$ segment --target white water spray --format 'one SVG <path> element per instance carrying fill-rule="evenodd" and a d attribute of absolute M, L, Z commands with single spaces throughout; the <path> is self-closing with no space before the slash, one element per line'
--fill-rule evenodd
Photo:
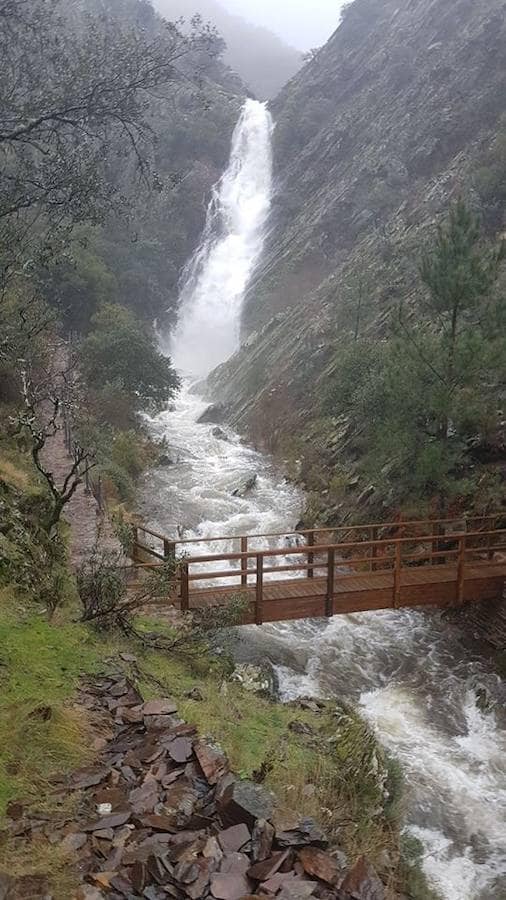
<path fill-rule="evenodd" d="M 233 136 L 230 161 L 227 170 L 215 188 L 209 205 L 203 238 L 199 247 L 184 271 L 178 322 L 171 341 L 171 354 L 176 367 L 189 376 L 202 376 L 232 355 L 238 346 L 240 310 L 247 286 L 262 249 L 266 223 L 270 207 L 272 186 L 271 132 L 272 120 L 265 104 L 247 99 Z"/>

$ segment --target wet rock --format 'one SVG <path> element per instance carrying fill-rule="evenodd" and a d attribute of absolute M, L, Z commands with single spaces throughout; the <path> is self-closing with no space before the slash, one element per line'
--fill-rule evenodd
<path fill-rule="evenodd" d="M 210 404 L 199 417 L 196 421 L 200 424 L 222 424 L 226 418 L 226 407 L 220 404 Z"/>
<path fill-rule="evenodd" d="M 260 819 L 256 821 L 252 834 L 252 858 L 254 862 L 258 862 L 267 859 L 270 855 L 275 834 L 275 830 L 271 823 L 264 819 Z"/>
<path fill-rule="evenodd" d="M 227 434 L 223 430 L 223 429 L 217 426 L 212 429 L 212 434 L 216 439 L 224 441 L 229 443 L 229 438 Z"/>
<path fill-rule="evenodd" d="M 237 851 L 247 843 L 250 841 L 251 837 L 250 831 L 244 823 L 239 824 L 231 827 L 219 833 L 218 838 L 219 843 L 223 851 Z"/>
<path fill-rule="evenodd" d="M 89 824 L 83 827 L 83 832 L 92 832 L 107 828 L 115 828 L 125 824 L 130 820 L 132 814 L 130 810 L 125 812 L 117 813 L 110 816 L 101 818 L 97 821 Z"/>
<path fill-rule="evenodd" d="M 221 748 L 217 745 L 202 740 L 195 743 L 194 748 L 195 753 L 201 768 L 209 784 L 214 785 L 218 782 L 223 775 L 227 774 L 229 768 L 227 759 Z"/>
<path fill-rule="evenodd" d="M 257 474 L 255 474 L 245 479 L 243 483 L 236 488 L 236 489 L 232 491 L 232 496 L 236 497 L 243 498 L 249 494 L 255 487 L 257 483 L 258 478 Z"/>
<path fill-rule="evenodd" d="M 384 886 L 371 864 L 365 857 L 361 857 L 347 874 L 344 879 L 340 887 L 341 893 L 346 899 L 355 900 L 386 900 L 386 895 Z"/>
<path fill-rule="evenodd" d="M 218 900 L 241 900 L 242 897 L 250 892 L 250 884 L 245 876 L 240 874 L 228 873 L 222 874 L 220 873 L 211 875 L 211 895 Z"/>
<path fill-rule="evenodd" d="M 277 831 L 275 840 L 275 844 L 280 848 L 291 847 L 302 847 L 308 845 L 313 845 L 325 849 L 328 845 L 328 839 L 326 835 L 313 818 L 304 818 L 299 821 L 295 827 L 290 827 L 285 830 Z"/>
<path fill-rule="evenodd" d="M 272 695 L 275 691 L 273 672 L 266 667 L 249 664 L 239 664 L 235 668 L 230 677 L 230 681 L 238 682 L 245 690 L 262 695 Z"/>
<path fill-rule="evenodd" d="M 257 819 L 270 819 L 274 806 L 274 797 L 270 792 L 260 785 L 247 781 L 236 781 L 231 787 L 227 798 L 220 803 L 220 809 L 224 823 L 234 824 L 243 822 L 252 830 Z"/>
<path fill-rule="evenodd" d="M 67 834 L 63 839 L 61 843 L 63 849 L 75 852 L 79 850 L 86 844 L 87 840 L 87 835 L 81 832 Z"/>
<path fill-rule="evenodd" d="M 315 847 L 304 847 L 298 852 L 298 857 L 301 862 L 306 873 L 330 885 L 337 885 L 341 870 L 337 860 L 329 854 Z"/>
<path fill-rule="evenodd" d="M 274 853 L 271 857 L 252 866 L 248 870 L 248 876 L 256 881 L 266 881 L 275 875 L 289 856 L 289 850 Z"/>
<path fill-rule="evenodd" d="M 71 774 L 69 781 L 69 789 L 73 790 L 84 789 L 97 785 L 106 779 L 110 772 L 110 768 L 103 766 L 97 766 L 93 767 L 86 767 Z"/>
<path fill-rule="evenodd" d="M 169 715 L 177 712 L 177 705 L 173 700 L 166 698 L 168 699 L 157 699 L 146 702 L 142 705 L 143 715 L 146 716 L 152 716 Z"/>
<path fill-rule="evenodd" d="M 157 461 L 157 465 L 161 467 L 166 467 L 173 466 L 175 463 L 173 459 L 167 454 L 162 454 Z"/>

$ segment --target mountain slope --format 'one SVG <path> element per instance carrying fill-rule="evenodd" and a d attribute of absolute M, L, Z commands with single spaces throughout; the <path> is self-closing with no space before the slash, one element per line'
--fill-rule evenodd
<path fill-rule="evenodd" d="M 234 423 L 279 452 L 296 443 L 293 434 L 308 439 L 297 455 L 313 452 L 327 463 L 346 450 L 350 428 L 344 423 L 342 439 L 320 429 L 321 402 L 336 354 L 354 323 L 359 293 L 367 298 L 368 319 L 360 327 L 381 336 L 393 306 L 403 299 L 415 303 L 420 291 L 416 260 L 435 223 L 445 216 L 451 199 L 465 192 L 485 213 L 491 231 L 502 228 L 505 201 L 494 202 L 493 215 L 475 189 L 477 172 L 501 127 L 501 119 L 506 110 L 506 74 L 503 63 L 506 46 L 505 0 L 458 0 L 449 6 L 446 0 L 414 0 L 400 8 L 396 0 L 357 0 L 345 13 L 343 23 L 320 53 L 297 75 L 271 106 L 275 120 L 274 151 L 277 186 L 266 249 L 244 307 L 243 328 L 245 343 L 240 353 L 212 379 L 213 389 L 229 402 Z"/>
<path fill-rule="evenodd" d="M 302 66 L 302 54 L 297 50 L 284 43 L 277 35 L 265 28 L 256 26 L 237 15 L 230 13 L 215 0 L 154 0 L 156 8 L 169 20 L 181 17 L 188 19 L 197 14 L 214 25 L 227 44 L 223 60 L 238 74 L 259 99 L 269 99 L 275 96 Z"/>

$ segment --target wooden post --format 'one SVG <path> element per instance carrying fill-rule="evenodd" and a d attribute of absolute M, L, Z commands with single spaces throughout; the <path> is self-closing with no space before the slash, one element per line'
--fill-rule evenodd
<path fill-rule="evenodd" d="M 327 567 L 327 587 L 325 611 L 325 616 L 330 617 L 333 615 L 334 599 L 334 580 L 335 558 L 335 552 L 334 548 L 329 548 L 328 552 Z"/>
<path fill-rule="evenodd" d="M 393 605 L 394 609 L 398 608 L 400 604 L 401 575 L 402 559 L 402 545 L 399 539 L 395 544 L 394 580 L 393 595 Z"/>
<path fill-rule="evenodd" d="M 370 570 L 375 572 L 376 568 L 376 561 L 378 550 L 377 543 L 373 543 L 371 550 L 371 555 Z M 371 540 L 375 542 L 378 540 L 378 531 L 377 527 L 373 527 L 370 532 Z"/>
<path fill-rule="evenodd" d="M 314 552 L 308 552 L 307 557 L 308 564 L 307 571 L 307 578 L 314 578 Z M 307 535 L 307 546 L 313 547 L 315 543 L 315 536 L 314 531 L 310 531 Z"/>
<path fill-rule="evenodd" d="M 248 540 L 247 536 L 243 536 L 240 540 L 241 553 L 248 553 Z M 241 584 L 243 586 L 247 586 L 248 582 L 248 576 L 246 572 L 241 571 Z M 241 558 L 241 570 L 245 568 L 244 567 L 248 568 L 248 564 L 249 562 L 248 558 Z"/>
<path fill-rule="evenodd" d="M 255 614 L 255 622 L 257 625 L 261 625 L 263 621 L 263 553 L 258 553 L 256 559 L 256 591 Z"/>
<path fill-rule="evenodd" d="M 187 561 L 183 561 L 180 566 L 181 588 L 181 611 L 185 612 L 189 611 L 189 565 Z"/>
<path fill-rule="evenodd" d="M 462 535 L 459 540 L 459 548 L 457 572 L 457 601 L 459 605 L 464 605 L 465 573 L 466 551 L 466 536 Z"/>

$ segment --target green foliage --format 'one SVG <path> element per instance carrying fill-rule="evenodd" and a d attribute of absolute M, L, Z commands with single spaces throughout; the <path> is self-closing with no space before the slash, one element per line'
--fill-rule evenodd
<path fill-rule="evenodd" d="M 504 301 L 493 289 L 503 256 L 503 246 L 489 247 L 483 244 L 477 219 L 461 200 L 451 209 L 447 225 L 439 227 L 433 247 L 422 254 L 420 276 L 428 291 L 417 318 L 400 310 L 393 316 L 391 333 L 382 342 L 360 337 L 340 350 L 335 359 L 323 408 L 332 418 L 344 414 L 358 424 L 355 448 L 360 457 L 359 466 L 392 502 L 438 498 L 442 507 L 454 496 L 465 496 L 473 491 L 471 448 L 491 440 L 501 418 L 501 393 L 506 367 L 506 345 L 503 327 Z"/>
<path fill-rule="evenodd" d="M 486 314 L 486 310 L 481 309 L 497 277 L 499 264 L 504 258 L 504 244 L 489 249 L 482 244 L 479 220 L 462 199 L 450 208 L 448 223 L 444 226 L 439 226 L 436 240 L 432 248 L 423 253 L 420 270 L 422 280 L 429 290 L 429 311 L 440 319 L 441 325 L 449 330 L 450 340 L 454 335 L 454 330 L 460 325 L 459 318 L 474 320 L 477 311 Z"/>
<path fill-rule="evenodd" d="M 179 386 L 179 380 L 169 360 L 158 351 L 154 337 L 132 312 L 118 305 L 108 304 L 101 308 L 92 318 L 92 330 L 82 344 L 81 351 L 82 368 L 88 383 L 91 387 L 100 389 L 105 385 L 115 385 L 129 397 L 133 409 L 159 410 L 172 397 Z"/>

